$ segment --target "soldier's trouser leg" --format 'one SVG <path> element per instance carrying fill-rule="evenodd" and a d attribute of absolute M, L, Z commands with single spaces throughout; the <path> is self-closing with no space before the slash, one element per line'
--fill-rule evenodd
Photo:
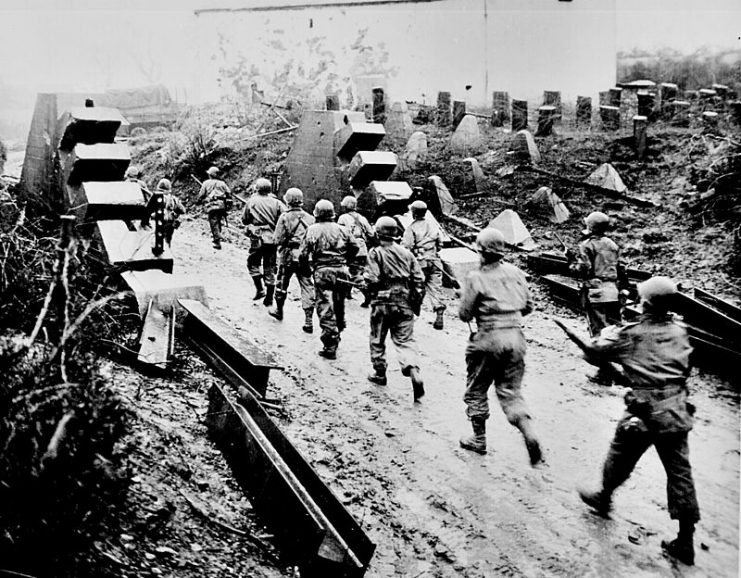
<path fill-rule="evenodd" d="M 314 281 L 317 313 L 319 318 L 319 323 L 322 333 L 321 340 L 326 349 L 336 349 L 339 341 L 339 332 L 337 328 L 335 314 L 333 304 L 333 295 L 335 284 L 331 275 L 327 279 L 327 274 L 321 270 L 317 270 L 314 275 Z"/>
<path fill-rule="evenodd" d="M 403 375 L 408 376 L 412 368 L 419 368 L 417 354 L 413 332 L 414 326 L 414 314 L 409 310 L 399 308 L 396 312 L 389 328 L 391 339 L 394 344 Z"/>
<path fill-rule="evenodd" d="M 214 245 L 218 245 L 221 241 L 221 237 L 222 217 L 221 212 L 214 212 L 208 213 L 208 219 Z"/>
<path fill-rule="evenodd" d="M 302 309 L 305 311 L 309 310 L 313 311 L 315 302 L 315 293 L 312 278 L 308 276 L 303 276 L 297 273 L 296 274 L 300 288 Z"/>
<path fill-rule="evenodd" d="M 425 267 L 424 272 L 426 284 L 426 293 L 430 300 L 433 310 L 436 311 L 444 310 L 447 308 L 441 299 L 442 293 L 442 272 L 438 265 L 431 263 Z"/>
<path fill-rule="evenodd" d="M 250 276 L 255 277 L 262 277 L 263 272 L 261 268 L 262 258 L 262 246 L 259 244 L 251 244 L 248 251 L 247 266 Z"/>
<path fill-rule="evenodd" d="M 652 444 L 652 435 L 648 432 L 633 432 L 626 430 L 626 423 L 631 416 L 627 414 L 619 422 L 603 466 L 602 492 L 608 496 L 627 480 L 641 457 Z"/>
<path fill-rule="evenodd" d="M 336 284 L 332 292 L 332 296 L 333 306 L 337 328 L 339 332 L 343 332 L 346 326 L 345 321 L 345 302 L 347 285 L 341 284 Z"/>
<path fill-rule="evenodd" d="M 619 302 L 592 302 L 587 298 L 585 305 L 585 312 L 589 328 L 590 336 L 595 337 L 606 327 L 620 322 L 620 306 Z"/>
<path fill-rule="evenodd" d="M 262 244 L 262 255 L 263 277 L 264 281 L 267 286 L 275 286 L 276 254 L 276 244 Z"/>
<path fill-rule="evenodd" d="M 385 342 L 388 331 L 388 326 L 386 320 L 386 306 L 380 305 L 376 305 L 372 307 L 370 321 L 370 356 L 373 367 L 378 375 L 382 375 L 386 373 L 387 365 L 385 354 L 386 351 Z"/>
<path fill-rule="evenodd" d="M 281 257 L 278 261 L 276 273 L 275 301 L 278 306 L 282 307 L 286 300 L 287 296 L 287 291 L 293 271 L 292 263 L 285 260 Z"/>
<path fill-rule="evenodd" d="M 488 390 L 496 375 L 496 366 L 492 353 L 484 351 L 467 351 L 465 356 L 467 371 L 467 382 L 463 400 L 466 405 L 466 414 L 470 419 L 479 418 L 485 421 L 490 415 L 488 399 Z"/>
<path fill-rule="evenodd" d="M 689 459 L 689 447 L 686 431 L 681 433 L 663 434 L 658 436 L 654 443 L 667 475 L 667 501 L 670 518 L 693 523 L 700 519 L 699 507 L 697 501 Z"/>

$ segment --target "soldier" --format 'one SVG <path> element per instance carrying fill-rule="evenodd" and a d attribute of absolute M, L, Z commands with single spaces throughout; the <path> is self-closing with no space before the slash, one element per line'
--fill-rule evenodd
<path fill-rule="evenodd" d="M 163 219 L 164 231 L 164 237 L 167 244 L 171 245 L 174 230 L 180 227 L 180 218 L 186 211 L 182 203 L 175 195 L 172 190 L 171 180 L 164 178 L 159 181 L 156 189 L 158 193 L 163 194 L 164 206 L 164 215 Z"/>
<path fill-rule="evenodd" d="M 397 224 L 393 218 L 384 215 L 375 223 L 380 245 L 370 250 L 364 274 L 364 280 L 372 306 L 370 321 L 370 354 L 375 373 L 368 375 L 368 380 L 378 385 L 386 385 L 386 379 L 385 338 L 389 332 L 397 353 L 403 375 L 410 377 L 413 388 L 414 402 L 418 401 L 425 393 L 419 369 L 413 334 L 415 314 L 419 315 L 419 309 L 424 293 L 424 276 L 417 261 L 410 251 L 400 245 Z"/>
<path fill-rule="evenodd" d="M 339 218 L 337 222 L 348 230 L 355 240 L 359 247 L 358 253 L 349 264 L 350 275 L 353 282 L 358 283 L 362 282 L 363 273 L 368 255 L 368 244 L 373 241 L 375 237 L 375 233 L 373 228 L 365 217 L 356 211 L 357 201 L 354 196 L 348 195 L 342 199 L 341 206 L 344 212 Z M 351 300 L 352 286 L 348 286 L 346 297 Z M 368 302 L 367 298 L 361 306 L 368 307 Z"/>
<path fill-rule="evenodd" d="M 344 228 L 334 222 L 334 207 L 329 200 L 319 200 L 314 207 L 314 216 L 317 222 L 309 226 L 301 245 L 299 259 L 301 268 L 307 271 L 310 261 L 313 272 L 317 313 L 322 333 L 321 340 L 325 347 L 318 354 L 327 359 L 336 359 L 336 352 L 340 339 L 340 335 L 345 326 L 344 298 L 349 275 L 347 264 L 357 253 L 358 247 L 354 240 Z"/>
<path fill-rule="evenodd" d="M 694 406 L 687 402 L 688 392 L 686 381 L 689 371 L 689 357 L 692 350 L 684 325 L 674 319 L 669 311 L 678 288 L 669 278 L 658 276 L 637 285 L 643 312 L 636 322 L 609 328 L 592 340 L 585 350 L 585 360 L 595 364 L 613 361 L 623 366 L 625 376 L 632 386 L 625 397 L 626 411 L 618 424 L 603 467 L 601 489 L 595 492 L 579 491 L 581 499 L 602 516 L 608 517 L 613 492 L 627 480 L 640 458 L 651 445 L 655 446 L 667 476 L 667 498 L 670 517 L 679 521 L 679 534 L 673 541 L 661 541 L 663 550 L 685 564 L 694 565 L 693 533 L 696 523 L 700 518 L 689 458 L 688 434 L 693 424 Z"/>
<path fill-rule="evenodd" d="M 144 196 L 145 202 L 148 202 L 152 195 L 151 191 L 148 188 L 147 184 L 142 179 L 142 171 L 140 167 L 136 166 L 129 166 L 126 170 L 124 175 L 125 181 L 129 182 L 133 182 L 137 183 L 140 187 L 142 191 Z"/>
<path fill-rule="evenodd" d="M 614 241 L 605 235 L 610 223 L 609 217 L 601 212 L 592 212 L 584 220 L 587 227 L 582 233 L 587 237 L 579 243 L 578 252 L 568 251 L 567 256 L 570 262 L 570 268 L 582 279 L 581 298 L 588 324 L 590 335 L 594 338 L 606 327 L 620 322 L 620 308 L 618 282 L 623 283 L 625 273 L 619 262 L 619 250 Z M 603 367 L 595 375 L 588 377 L 592 382 L 611 386 L 611 380 Z"/>
<path fill-rule="evenodd" d="M 232 202 L 230 188 L 223 180 L 216 178 L 220 171 L 217 167 L 213 166 L 207 170 L 208 177 L 202 184 L 195 202 L 201 202 L 205 199 L 206 203 L 205 207 L 212 235 L 213 248 L 217 249 L 221 249 L 222 232 L 222 223 L 226 218 L 227 212 L 230 207 Z"/>
<path fill-rule="evenodd" d="M 258 300 L 262 298 L 265 306 L 272 306 L 275 287 L 275 266 L 277 253 L 274 235 L 278 219 L 286 210 L 286 206 L 271 193 L 272 187 L 270 181 L 264 178 L 258 178 L 255 183 L 256 192 L 250 197 L 245 205 L 242 216 L 242 223 L 246 225 L 250 243 L 247 265 L 255 286 L 256 292 L 252 300 Z M 263 289 L 263 279 L 266 285 Z"/>
<path fill-rule="evenodd" d="M 467 406 L 466 414 L 472 422 L 473 436 L 460 439 L 460 447 L 485 455 L 487 447 L 485 425 L 489 416 L 488 389 L 493 381 L 503 411 L 511 424 L 520 430 L 523 436 L 532 467 L 542 462 L 541 448 L 533 429 L 530 413 L 521 394 L 521 385 L 525 369 L 526 342 L 521 327 L 522 316 L 532 312 L 532 302 L 524 273 L 514 265 L 503 261 L 505 242 L 503 234 L 495 228 L 486 228 L 479 233 L 476 242 L 480 257 L 480 268 L 468 274 L 462 290 L 459 316 L 464 321 L 476 320 L 478 331 L 472 335 L 466 351 L 467 383 L 464 400 Z"/>
<path fill-rule="evenodd" d="M 311 273 L 299 268 L 299 254 L 300 246 L 310 225 L 314 224 L 315 218 L 303 210 L 303 192 L 297 188 L 289 188 L 284 195 L 284 200 L 288 207 L 288 212 L 284 213 L 279 217 L 275 231 L 275 243 L 278 249 L 278 264 L 276 280 L 275 307 L 269 311 L 270 315 L 279 320 L 283 320 L 283 309 L 287 294 L 287 290 L 292 276 L 296 275 L 299 283 L 301 294 L 301 304 L 305 314 L 305 322 L 302 328 L 305 333 L 313 333 L 313 316 L 315 296 Z"/>
<path fill-rule="evenodd" d="M 424 219 L 427 212 L 427 206 L 425 202 L 419 200 L 413 202 L 410 206 L 413 221 L 404 232 L 402 244 L 411 251 L 418 261 L 425 277 L 426 293 L 429 297 L 436 315 L 433 328 L 441 331 L 444 326 L 443 316 L 446 306 L 441 302 L 442 282 L 442 264 L 438 254 L 442 241 L 442 234 L 440 228 L 434 222 Z"/>

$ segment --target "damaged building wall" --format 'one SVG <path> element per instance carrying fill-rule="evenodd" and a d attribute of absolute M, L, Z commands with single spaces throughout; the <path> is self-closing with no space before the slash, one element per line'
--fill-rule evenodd
<path fill-rule="evenodd" d="M 263 91 L 268 97 L 299 98 L 316 106 L 323 105 L 326 94 L 339 94 L 341 107 L 351 107 L 370 99 L 363 76 L 382 75 L 390 99 L 434 103 L 438 91 L 447 90 L 472 105 L 490 106 L 491 90 L 506 90 L 515 98 L 537 101 L 545 90 L 561 90 L 565 100 L 575 100 L 576 95 L 594 95 L 615 83 L 616 67 L 615 38 L 615 0 L 598 0 L 565 2 L 556 0 L 450 0 L 344 3 L 325 2 L 315 6 L 308 0 L 298 7 L 276 2 L 250 2 L 235 0 L 225 8 L 197 10 L 199 101 L 215 101 L 229 96 L 249 99 Z"/>

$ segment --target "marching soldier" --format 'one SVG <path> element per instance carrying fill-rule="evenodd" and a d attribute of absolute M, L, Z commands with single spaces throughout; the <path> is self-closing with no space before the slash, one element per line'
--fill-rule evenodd
<path fill-rule="evenodd" d="M 370 352 L 374 373 L 368 376 L 368 380 L 378 385 L 386 385 L 386 379 L 385 338 L 389 332 L 397 353 L 403 375 L 410 377 L 413 387 L 414 401 L 418 401 L 425 393 L 419 369 L 413 334 L 415 314 L 419 314 L 424 291 L 424 277 L 419 265 L 411 252 L 399 244 L 397 224 L 393 218 L 385 216 L 378 219 L 375 226 L 380 245 L 369 250 L 364 279 L 372 307 L 370 321 Z"/>
<path fill-rule="evenodd" d="M 694 565 L 693 535 L 696 523 L 700 518 L 689 458 L 688 434 L 693 425 L 694 406 L 687 401 L 688 393 L 686 381 L 689 371 L 689 357 L 692 350 L 684 325 L 674 319 L 670 312 L 677 287 L 669 278 L 658 276 L 637 285 L 643 312 L 636 322 L 609 328 L 589 343 L 585 349 L 585 359 L 592 364 L 615 362 L 622 365 L 625 376 L 633 388 L 625 395 L 626 411 L 618 424 L 603 467 L 601 489 L 595 492 L 579 491 L 581 499 L 598 513 L 607 517 L 610 511 L 613 492 L 627 480 L 641 456 L 653 445 L 656 449 L 667 475 L 667 499 L 670 516 L 679 522 L 679 532 L 675 540 L 661 542 L 664 551 L 685 564 Z"/>
<path fill-rule="evenodd" d="M 341 208 L 345 211 L 338 219 L 338 224 L 346 228 L 354 238 L 359 247 L 358 253 L 349 264 L 350 275 L 353 282 L 357 283 L 361 283 L 364 270 L 368 255 L 368 245 L 375 237 L 375 233 L 373 228 L 365 217 L 356 211 L 357 201 L 354 196 L 348 195 L 341 200 Z M 347 294 L 347 298 L 351 299 L 352 286 L 348 286 Z M 367 300 L 360 306 L 368 306 Z"/>
<path fill-rule="evenodd" d="M 595 337 L 606 327 L 620 322 L 620 309 L 618 281 L 623 282 L 624 272 L 619 262 L 619 250 L 614 241 L 605 235 L 611 221 L 607 215 L 601 212 L 592 212 L 584 220 L 587 227 L 582 233 L 587 237 L 579 243 L 578 252 L 568 251 L 567 256 L 570 261 L 570 268 L 582 279 L 581 298 L 586 315 L 590 336 Z M 591 381 L 605 385 L 611 385 L 611 379 L 602 367 L 594 376 L 589 376 Z"/>
<path fill-rule="evenodd" d="M 175 229 L 180 228 L 180 218 L 186 211 L 184 206 L 174 193 L 169 179 L 164 178 L 159 181 L 156 189 L 158 193 L 163 194 L 164 208 L 163 222 L 164 230 L 164 237 L 167 244 L 171 245 L 172 239 Z"/>
<path fill-rule="evenodd" d="M 250 246 L 247 261 L 248 270 L 253 280 L 256 291 L 253 301 L 263 298 L 264 306 L 272 306 L 275 287 L 275 268 L 277 252 L 274 235 L 278 219 L 286 210 L 286 206 L 271 193 L 272 187 L 270 181 L 264 178 L 258 178 L 255 183 L 256 192 L 249 198 L 243 210 L 242 221 L 247 228 L 247 232 L 250 239 Z"/>
<path fill-rule="evenodd" d="M 150 200 L 152 194 L 144 180 L 142 180 L 142 171 L 140 167 L 136 166 L 129 166 L 126 170 L 124 175 L 125 181 L 130 182 L 134 182 L 138 184 L 142 190 L 146 202 Z"/>
<path fill-rule="evenodd" d="M 413 221 L 404 232 L 402 244 L 411 251 L 418 261 L 425 277 L 426 293 L 430 298 L 436 317 L 433 325 L 433 329 L 442 330 L 444 326 L 443 313 L 446 308 L 441 299 L 442 287 L 442 264 L 438 254 L 442 241 L 441 229 L 431 221 L 424 219 L 427 212 L 427 206 L 425 202 L 419 200 L 413 202 L 410 206 Z"/>
<path fill-rule="evenodd" d="M 521 327 L 522 316 L 532 312 L 532 302 L 524 273 L 514 265 L 503 261 L 505 241 L 501 231 L 488 227 L 479 233 L 476 242 L 481 262 L 479 269 L 468 274 L 462 290 L 459 315 L 463 321 L 477 320 L 477 329 L 466 349 L 467 383 L 464 400 L 467 406 L 466 413 L 472 423 L 473 435 L 460 440 L 460 447 L 485 455 L 487 449 L 485 423 L 489 416 L 488 389 L 494 381 L 497 396 L 508 421 L 522 432 L 532 467 L 542 462 L 541 448 L 533 429 L 531 417 L 521 393 L 521 385 L 525 369 L 526 342 Z"/>
<path fill-rule="evenodd" d="M 305 333 L 313 333 L 313 317 L 315 294 L 310 272 L 302 270 L 299 266 L 299 252 L 301 244 L 310 225 L 314 224 L 315 218 L 303 210 L 303 192 L 297 188 L 289 188 L 284 195 L 284 200 L 288 207 L 288 211 L 279 217 L 275 231 L 275 241 L 278 251 L 278 265 L 276 281 L 275 302 L 275 307 L 268 312 L 271 316 L 279 320 L 283 320 L 283 309 L 287 294 L 287 290 L 293 275 L 298 279 L 301 293 L 301 304 L 305 314 L 305 322 L 302 328 Z"/>
<path fill-rule="evenodd" d="M 322 333 L 321 340 L 325 347 L 318 354 L 327 359 L 336 359 L 336 353 L 340 338 L 340 333 L 345 329 L 345 296 L 349 275 L 347 264 L 357 253 L 358 247 L 351 235 L 342 227 L 334 222 L 334 207 L 329 200 L 318 200 L 314 209 L 315 224 L 310 225 L 302 242 L 299 255 L 300 267 L 304 270 L 308 270 L 310 261 L 313 272 L 317 313 Z"/>
<path fill-rule="evenodd" d="M 205 207 L 212 235 L 213 248 L 221 250 L 222 230 L 222 224 L 226 217 L 228 209 L 231 207 L 231 192 L 227 184 L 222 180 L 217 178 L 220 171 L 217 167 L 213 166 L 207 170 L 208 177 L 202 184 L 196 202 L 206 201 Z"/>

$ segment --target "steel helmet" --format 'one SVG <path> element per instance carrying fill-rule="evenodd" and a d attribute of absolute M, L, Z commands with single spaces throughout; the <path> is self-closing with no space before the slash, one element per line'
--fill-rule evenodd
<path fill-rule="evenodd" d="M 255 183 L 255 187 L 258 193 L 263 194 L 272 191 L 272 186 L 270 180 L 263 178 L 258 178 Z"/>
<path fill-rule="evenodd" d="M 505 238 L 501 231 L 492 227 L 487 227 L 479 232 L 476 239 L 476 244 L 480 252 L 484 254 L 503 256 L 506 248 Z"/>
<path fill-rule="evenodd" d="M 289 206 L 295 207 L 299 207 L 303 205 L 303 193 L 299 188 L 293 187 L 288 189 L 284 195 L 284 202 Z"/>
<path fill-rule="evenodd" d="M 220 170 L 216 166 L 212 166 L 208 168 L 206 172 L 210 177 L 214 177 L 219 174 Z"/>
<path fill-rule="evenodd" d="M 352 211 L 356 209 L 357 205 L 357 200 L 354 196 L 348 195 L 343 198 L 341 202 L 341 207 L 348 211 Z"/>
<path fill-rule="evenodd" d="M 410 206 L 411 212 L 414 217 L 424 217 L 427 210 L 427 204 L 420 200 L 415 200 Z"/>
<path fill-rule="evenodd" d="M 334 217 L 334 207 L 331 201 L 324 199 L 317 202 L 312 213 L 317 220 L 328 221 L 332 220 Z"/>
<path fill-rule="evenodd" d="M 642 301 L 661 308 L 669 309 L 669 303 L 672 297 L 678 293 L 678 287 L 671 279 L 665 276 L 656 276 L 638 284 L 637 289 L 639 295 Z"/>
<path fill-rule="evenodd" d="M 396 220 L 389 216 L 382 216 L 375 223 L 376 234 L 381 238 L 389 240 L 398 238 L 398 226 Z"/>
<path fill-rule="evenodd" d="M 170 179 L 163 178 L 158 182 L 157 187 L 157 191 L 171 192 L 172 188 Z"/>
<path fill-rule="evenodd" d="M 596 211 L 589 214 L 584 220 L 585 223 L 589 232 L 594 232 L 598 233 L 603 232 L 607 229 L 610 223 L 610 218 L 604 213 Z"/>
<path fill-rule="evenodd" d="M 126 169 L 125 174 L 125 178 L 130 179 L 137 179 L 141 175 L 141 171 L 138 167 L 134 166 L 130 166 Z"/>

